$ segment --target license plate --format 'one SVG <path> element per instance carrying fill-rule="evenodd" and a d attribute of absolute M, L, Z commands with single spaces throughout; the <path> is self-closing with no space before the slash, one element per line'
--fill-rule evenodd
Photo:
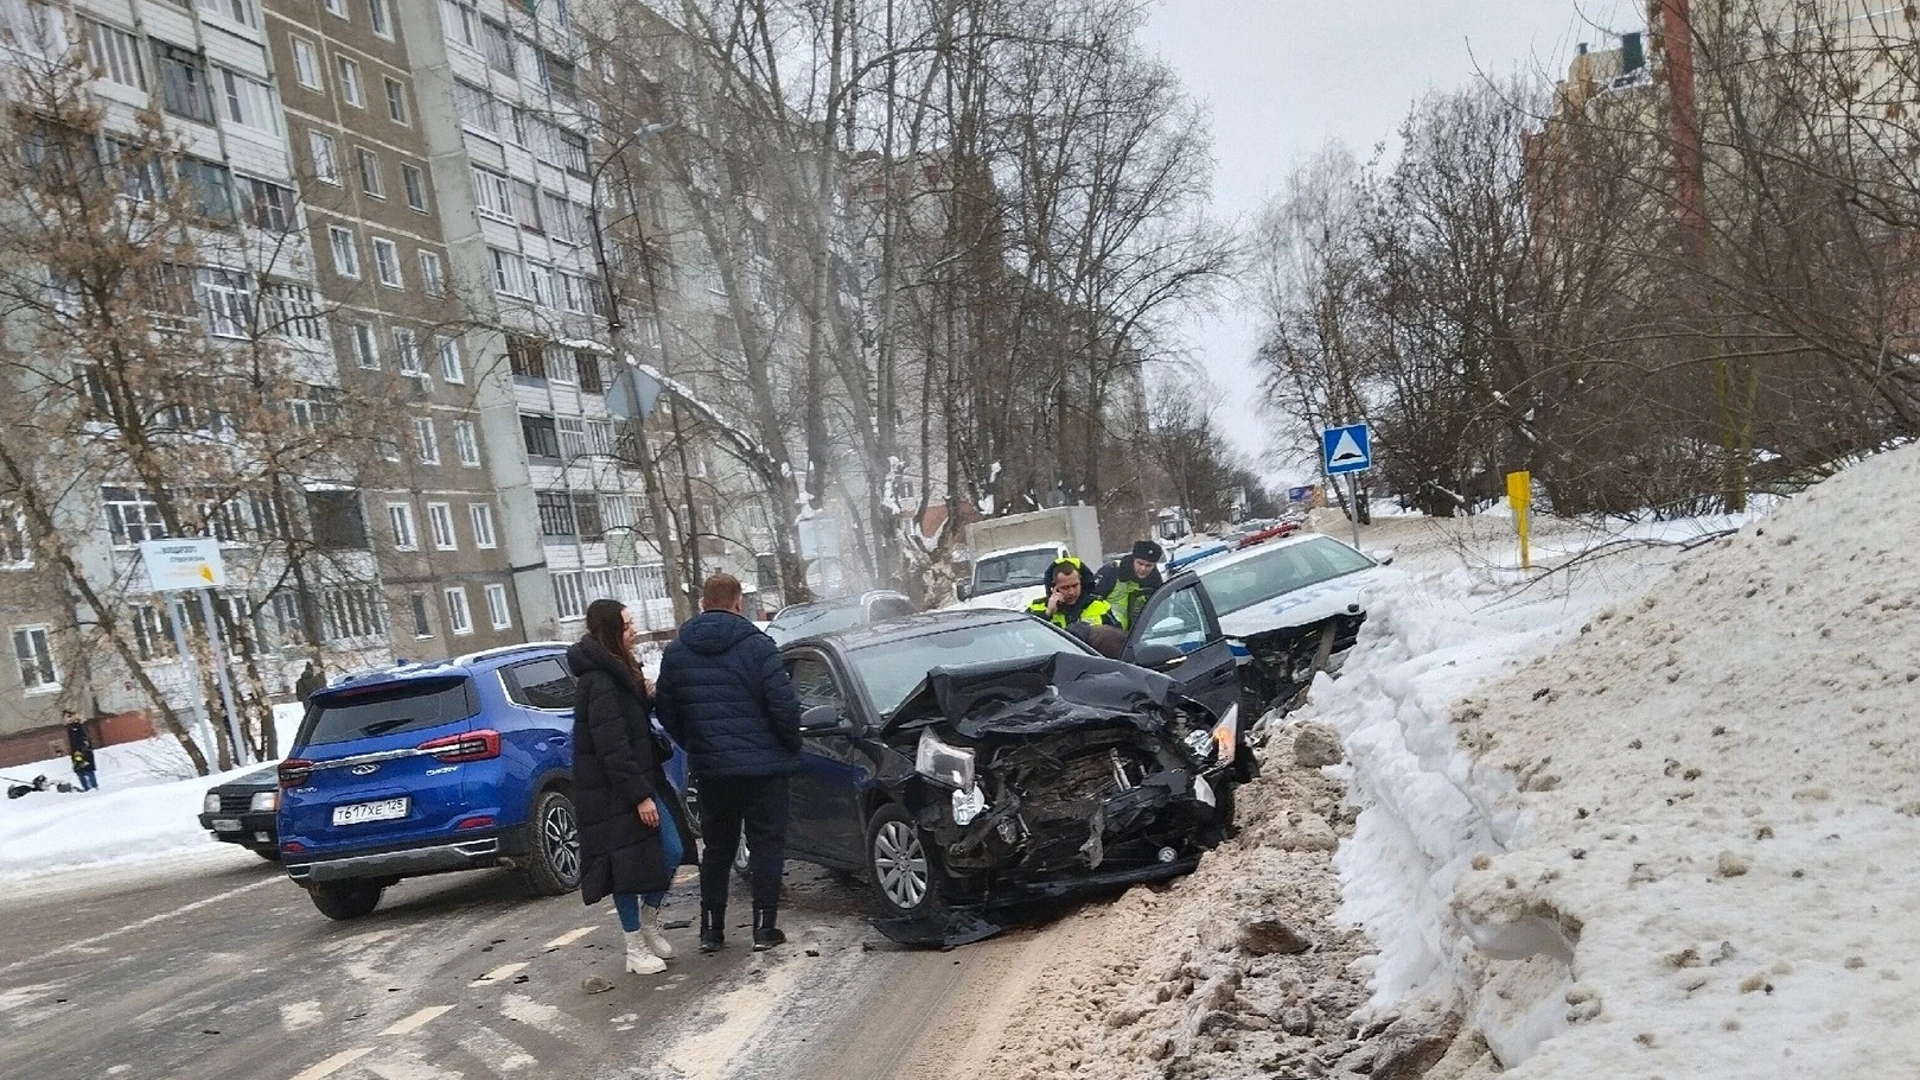
<path fill-rule="evenodd" d="M 242 823 L 236 819 L 221 819 L 212 819 L 212 830 L 219 832 L 236 832 L 242 830 Z"/>
<path fill-rule="evenodd" d="M 372 802 L 335 807 L 332 814 L 332 824 L 338 826 L 404 818 L 408 813 L 410 802 L 408 796 Z"/>

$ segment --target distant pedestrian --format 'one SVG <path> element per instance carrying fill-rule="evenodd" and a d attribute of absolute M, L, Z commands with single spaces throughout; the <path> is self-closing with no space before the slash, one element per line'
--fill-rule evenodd
<path fill-rule="evenodd" d="M 753 949 L 762 950 L 785 943 L 777 918 L 789 809 L 789 777 L 800 768 L 800 704 L 774 641 L 745 618 L 741 582 L 728 574 L 714 574 L 703 586 L 702 613 L 689 620 L 664 653 L 657 692 L 658 714 L 664 726 L 687 753 L 706 845 L 701 862 L 701 949 L 710 952 L 723 947 L 729 877 L 745 825 L 754 912 Z"/>
<path fill-rule="evenodd" d="M 676 870 L 695 851 L 687 814 L 665 773 L 665 748 L 657 744 L 649 718 L 649 689 L 632 650 L 639 634 L 631 612 L 614 599 L 595 600 L 586 612 L 586 635 L 568 650 L 568 664 L 577 680 L 574 731 L 574 796 L 580 822 L 582 900 L 590 906 L 610 894 L 626 939 L 626 970 L 636 974 L 658 974 L 675 953 L 662 932 L 661 909 Z"/>
<path fill-rule="evenodd" d="M 80 722 L 77 713 L 69 709 L 63 712 L 70 749 L 70 758 L 80 791 L 98 790 L 98 784 L 94 749 L 89 735 L 84 724 Z"/>
<path fill-rule="evenodd" d="M 1147 601 L 1164 583 L 1158 564 L 1164 559 L 1164 550 L 1160 544 L 1150 539 L 1135 541 L 1129 555 L 1102 567 L 1095 580 L 1094 593 L 1109 604 L 1122 630 L 1130 630 Z"/>
<path fill-rule="evenodd" d="M 325 686 L 325 679 L 314 662 L 309 659 L 295 686 L 296 697 L 303 706 L 307 704 L 312 695 Z"/>

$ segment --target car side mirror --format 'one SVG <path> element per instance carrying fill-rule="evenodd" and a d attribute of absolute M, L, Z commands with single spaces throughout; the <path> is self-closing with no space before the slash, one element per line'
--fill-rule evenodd
<path fill-rule="evenodd" d="M 1157 670 L 1165 670 L 1176 667 L 1185 662 L 1187 655 L 1176 646 L 1160 644 L 1148 644 L 1140 646 L 1135 650 L 1132 662 L 1137 666 Z"/>
<path fill-rule="evenodd" d="M 1391 549 L 1382 549 L 1369 552 L 1369 556 L 1380 565 L 1390 565 L 1394 562 L 1395 556 L 1395 551 Z"/>
<path fill-rule="evenodd" d="M 841 731 L 852 731 L 852 725 L 844 718 L 840 708 L 829 703 L 812 707 L 804 711 L 801 717 L 800 731 L 804 734 L 828 734 Z"/>
<path fill-rule="evenodd" d="M 955 586 L 955 592 L 958 600 L 963 601 L 970 599 L 972 592 L 970 583 L 964 582 L 958 582 Z"/>

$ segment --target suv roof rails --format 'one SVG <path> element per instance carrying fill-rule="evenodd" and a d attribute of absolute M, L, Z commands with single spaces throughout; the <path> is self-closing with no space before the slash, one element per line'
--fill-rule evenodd
<path fill-rule="evenodd" d="M 461 655 L 446 662 L 453 665 L 466 665 L 498 657 L 531 650 L 559 648 L 564 649 L 570 647 L 571 643 L 559 641 L 533 641 L 487 649 Z"/>

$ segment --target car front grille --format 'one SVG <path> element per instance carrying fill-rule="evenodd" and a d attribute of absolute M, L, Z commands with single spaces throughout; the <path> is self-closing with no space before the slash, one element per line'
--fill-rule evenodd
<path fill-rule="evenodd" d="M 222 791 L 219 795 L 219 805 L 221 814 L 239 814 L 249 812 L 253 795 L 249 792 L 234 793 Z"/>

